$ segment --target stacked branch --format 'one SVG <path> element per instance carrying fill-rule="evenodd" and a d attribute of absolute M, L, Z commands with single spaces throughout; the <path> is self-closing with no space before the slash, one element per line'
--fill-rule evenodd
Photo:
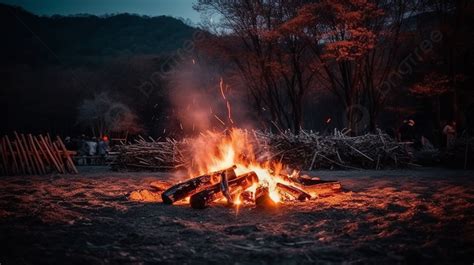
<path fill-rule="evenodd" d="M 181 168 L 187 168 L 190 166 L 191 162 L 190 158 L 192 157 L 188 152 L 187 144 L 183 141 L 179 142 L 173 139 L 167 138 L 163 141 L 156 141 L 151 138 L 149 142 L 142 138 L 141 139 L 132 144 L 117 146 L 114 151 L 118 154 L 113 165 L 113 169 L 144 170 L 148 170 L 152 171 L 159 170 L 171 170 Z"/>
<path fill-rule="evenodd" d="M 50 137 L 49 134 L 43 137 L 42 135 L 36 136 L 29 134 L 19 134 L 15 132 L 12 138 L 7 135 L 1 137 L 0 144 L 0 175 L 41 175 L 53 173 L 66 174 L 66 173 L 77 174 L 78 172 L 71 157 L 76 153 L 67 150 L 63 142 L 59 136 L 55 139 Z"/>
<path fill-rule="evenodd" d="M 410 164 L 412 160 L 412 156 L 409 151 L 408 143 L 401 143 L 396 141 L 386 134 L 380 132 L 377 134 L 368 134 L 360 136 L 351 137 L 336 130 L 333 135 L 326 136 L 322 136 L 316 133 L 308 132 L 303 131 L 301 134 L 297 135 L 287 132 L 276 134 L 266 133 L 255 131 L 254 138 L 258 147 L 257 152 L 261 158 L 268 160 L 279 161 L 286 165 L 309 170 L 324 168 L 329 169 L 337 168 L 366 169 L 396 168 L 406 166 Z"/>

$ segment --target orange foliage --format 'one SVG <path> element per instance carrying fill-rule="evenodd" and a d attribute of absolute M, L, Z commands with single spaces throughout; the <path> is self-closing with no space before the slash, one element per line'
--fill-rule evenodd
<path fill-rule="evenodd" d="M 434 73 L 430 73 L 425 76 L 422 82 L 417 83 L 409 89 L 411 93 L 420 96 L 435 96 L 440 95 L 446 93 L 449 89 L 449 78 L 445 75 L 441 75 Z"/>
<path fill-rule="evenodd" d="M 317 3 L 307 4 L 300 9 L 297 16 L 283 24 L 281 28 L 283 32 L 295 34 L 306 34 L 311 31 L 312 36 L 321 39 L 321 43 L 325 44 L 325 58 L 329 59 L 344 60 L 353 60 L 363 55 L 368 51 L 374 48 L 376 41 L 376 36 L 367 25 L 369 20 L 376 19 L 384 14 L 382 10 L 378 8 L 372 3 L 362 0 L 354 1 L 340 0 L 332 1 L 327 0 Z"/>

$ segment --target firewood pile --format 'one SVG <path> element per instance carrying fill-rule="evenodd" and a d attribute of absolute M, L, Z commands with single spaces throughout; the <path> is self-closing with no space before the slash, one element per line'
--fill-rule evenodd
<path fill-rule="evenodd" d="M 408 150 L 409 143 L 399 143 L 385 133 L 371 134 L 352 137 L 343 132 L 336 131 L 331 135 L 321 135 L 311 132 L 302 131 L 300 135 L 296 135 L 288 131 L 275 134 L 255 130 L 246 132 L 259 161 L 278 161 L 288 166 L 305 170 L 322 169 L 378 169 L 403 167 L 409 165 L 412 161 L 412 156 Z M 117 170 L 170 170 L 180 168 L 189 168 L 194 164 L 190 145 L 192 139 L 184 139 L 180 141 L 167 138 L 163 140 L 146 140 L 142 138 L 132 144 L 120 146 L 113 150 L 118 153 L 117 158 L 113 164 L 113 168 Z"/>
<path fill-rule="evenodd" d="M 322 136 L 316 133 L 302 131 L 301 135 L 296 135 L 290 132 L 285 132 L 278 134 L 272 134 L 254 131 L 255 139 L 259 148 L 258 152 L 268 160 L 276 160 L 288 165 L 309 170 L 324 168 L 325 169 L 341 168 L 362 169 L 372 169 L 395 168 L 406 166 L 410 164 L 413 159 L 408 147 L 411 143 L 401 143 L 396 141 L 388 135 L 380 132 L 376 134 L 368 134 L 360 136 L 351 137 L 346 135 L 346 133 L 335 130 L 333 134 L 328 136 Z"/>
<path fill-rule="evenodd" d="M 282 175 L 275 179 L 276 184 L 272 191 L 268 185 L 262 185 L 256 172 L 252 171 L 239 175 L 235 173 L 236 166 L 198 176 L 177 184 L 169 188 L 161 194 L 163 203 L 170 204 L 187 200 L 192 208 L 197 209 L 204 209 L 214 202 L 223 201 L 230 206 L 238 206 L 244 204 L 253 204 L 259 207 L 274 207 L 281 201 L 305 201 L 316 198 L 320 196 L 329 196 L 341 190 L 341 185 L 338 181 L 322 180 L 318 178 Z"/>
<path fill-rule="evenodd" d="M 48 135 L 43 137 L 42 135 L 34 136 L 30 134 L 19 134 L 15 132 L 12 138 L 7 135 L 1 137 L 0 146 L 0 174 L 5 176 L 22 175 L 43 175 L 52 173 L 67 174 L 65 173 L 77 174 L 78 172 L 71 157 L 76 153 L 67 150 L 63 142 L 59 136 L 53 139 Z"/>
<path fill-rule="evenodd" d="M 118 170 L 122 169 L 135 170 L 148 170 L 152 171 L 159 170 L 170 170 L 188 166 L 191 158 L 187 151 L 187 145 L 186 141 L 177 141 L 173 139 L 167 138 L 163 140 L 155 140 L 150 137 L 148 141 L 141 137 L 132 144 L 116 146 L 113 151 L 117 156 L 112 165 L 113 169 Z"/>

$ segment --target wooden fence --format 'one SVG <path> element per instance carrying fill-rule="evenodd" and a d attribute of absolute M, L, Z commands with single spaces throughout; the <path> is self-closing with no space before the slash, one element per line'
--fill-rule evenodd
<path fill-rule="evenodd" d="M 78 172 L 71 157 L 76 153 L 67 150 L 63 142 L 58 135 L 54 140 L 49 135 L 43 136 L 42 135 L 34 136 L 30 134 L 19 134 L 15 132 L 11 138 L 7 135 L 2 137 L 0 143 L 0 175 L 42 175 L 54 173 L 64 174 L 68 173 L 73 174 L 77 174 Z"/>

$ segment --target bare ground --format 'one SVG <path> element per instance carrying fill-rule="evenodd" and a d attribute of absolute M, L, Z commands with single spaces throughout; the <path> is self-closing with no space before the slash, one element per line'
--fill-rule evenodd
<path fill-rule="evenodd" d="M 328 263 L 393 264 L 415 263 L 420 264 L 474 264 L 474 172 L 427 169 L 404 171 L 329 171 L 312 173 L 326 179 L 340 179 L 346 191 L 337 195 L 308 202 L 288 203 L 280 205 L 277 210 L 267 211 L 246 207 L 236 210 L 219 205 L 203 210 L 193 210 L 188 205 L 169 206 L 158 203 L 133 202 L 127 199 L 131 191 L 148 188 L 151 181 L 169 181 L 167 173 L 140 173 L 86 172 L 78 176 L 8 177 L 0 179 L 0 249 L 0 264 L 251 264 L 324 264 Z"/>

